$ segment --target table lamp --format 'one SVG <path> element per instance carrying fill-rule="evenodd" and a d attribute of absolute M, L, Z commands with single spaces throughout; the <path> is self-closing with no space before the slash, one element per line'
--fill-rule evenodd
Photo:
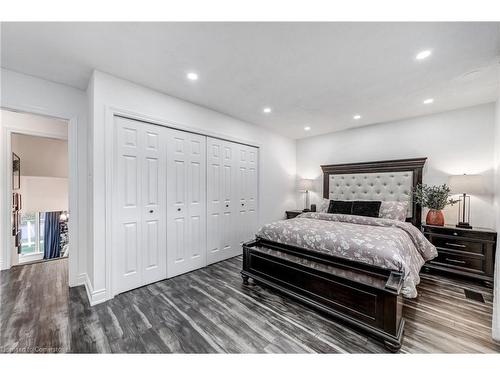
<path fill-rule="evenodd" d="M 470 194 L 476 195 L 477 194 L 484 194 L 485 190 L 483 175 L 472 175 L 464 174 L 462 175 L 453 175 L 449 177 L 448 183 L 452 194 L 461 194 L 459 201 L 459 220 L 455 227 L 470 229 L 473 227 L 469 224 L 470 219 Z"/>
<path fill-rule="evenodd" d="M 301 179 L 299 182 L 299 191 L 301 191 L 305 192 L 305 206 L 303 210 L 303 212 L 305 212 L 310 211 L 309 206 L 309 191 L 312 189 L 313 185 L 313 180 L 311 179 Z"/>

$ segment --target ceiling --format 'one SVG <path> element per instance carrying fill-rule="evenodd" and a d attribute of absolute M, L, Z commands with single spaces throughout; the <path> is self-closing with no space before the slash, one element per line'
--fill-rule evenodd
<path fill-rule="evenodd" d="M 80 88 L 85 90 L 93 68 L 109 73 L 272 130 L 292 138 L 300 138 L 349 128 L 449 110 L 496 100 L 499 93 L 500 23 L 2 23 L 1 36 L 2 48 L 1 65 L 5 68 Z M 433 55 L 422 61 L 415 60 L 417 52 L 430 49 Z M 197 72 L 200 78 L 194 82 L 186 79 L 187 72 Z M 434 98 L 434 104 L 423 105 L 423 99 Z M 264 114 L 263 107 L 272 107 L 272 113 Z M 352 119 L 355 114 L 363 116 L 358 120 Z M 305 132 L 304 126 L 310 126 L 312 130 Z"/>

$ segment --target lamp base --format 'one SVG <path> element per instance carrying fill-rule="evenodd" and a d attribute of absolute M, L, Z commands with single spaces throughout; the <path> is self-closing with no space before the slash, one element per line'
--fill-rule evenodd
<path fill-rule="evenodd" d="M 461 228 L 468 229 L 472 229 L 472 227 L 469 223 L 463 222 L 458 222 L 460 223 L 456 224 L 456 227 Z"/>

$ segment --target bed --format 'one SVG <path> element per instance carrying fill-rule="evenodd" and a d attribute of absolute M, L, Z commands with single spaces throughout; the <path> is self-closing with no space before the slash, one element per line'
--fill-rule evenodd
<path fill-rule="evenodd" d="M 402 297 L 414 298 L 417 293 L 416 286 L 419 282 L 419 271 L 423 264 L 437 254 L 435 249 L 420 232 L 421 208 L 411 200 L 411 192 L 417 184 L 422 182 L 422 172 L 426 158 L 409 159 L 321 166 L 323 173 L 323 197 L 329 200 L 358 201 L 408 202 L 408 207 L 402 221 L 384 218 L 322 213 L 304 213 L 293 219 L 267 224 L 260 229 L 255 239 L 243 245 L 243 268 L 241 272 L 244 284 L 248 284 L 249 279 L 277 290 L 354 327 L 382 341 L 389 350 L 398 351 L 401 346 L 405 322 L 402 316 Z"/>

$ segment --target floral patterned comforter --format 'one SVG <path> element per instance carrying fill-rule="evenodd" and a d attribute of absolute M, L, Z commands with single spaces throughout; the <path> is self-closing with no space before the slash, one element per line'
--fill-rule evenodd
<path fill-rule="evenodd" d="M 352 260 L 375 265 L 388 269 L 402 271 L 404 276 L 404 282 L 402 292 L 405 297 L 412 298 L 417 296 L 416 286 L 420 282 L 419 273 L 422 266 L 425 262 L 437 256 L 436 248 L 431 244 L 417 228 L 410 223 L 396 220 L 367 217 L 359 216 L 309 212 L 300 215 L 293 219 L 280 221 L 265 225 L 257 232 L 257 237 L 280 243 L 301 247 L 309 250 L 341 257 Z"/>

